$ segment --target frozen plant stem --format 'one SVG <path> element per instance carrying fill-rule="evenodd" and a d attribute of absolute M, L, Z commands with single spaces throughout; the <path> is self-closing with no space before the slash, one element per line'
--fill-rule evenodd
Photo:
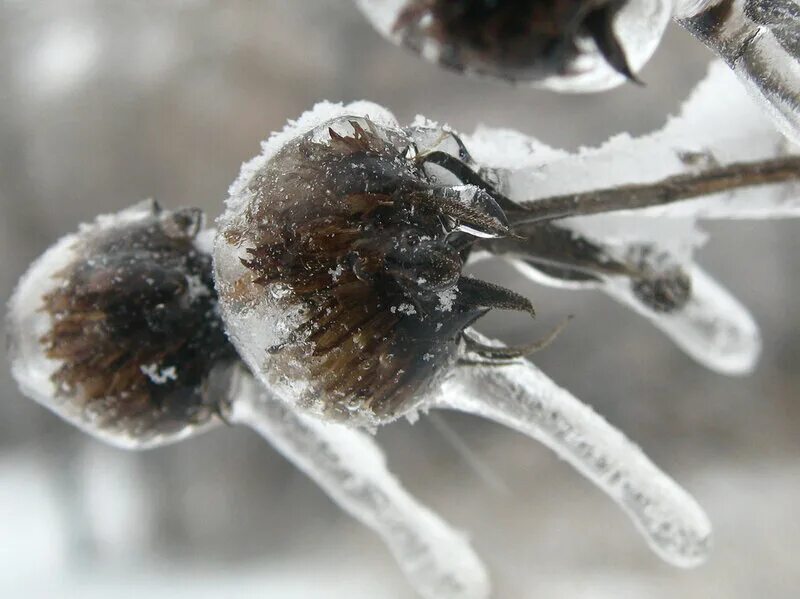
<path fill-rule="evenodd" d="M 482 564 L 463 535 L 453 530 L 433 513 L 410 496 L 387 470 L 382 452 L 368 435 L 341 425 L 328 423 L 299 414 L 271 396 L 248 372 L 241 368 L 235 375 L 231 396 L 230 421 L 255 430 L 313 480 L 345 511 L 381 536 L 395 557 L 408 579 L 424 598 L 481 599 L 489 596 L 488 576 Z"/>
<path fill-rule="evenodd" d="M 790 156 L 753 162 L 735 163 L 720 167 L 706 169 L 699 173 L 674 175 L 653 183 L 624 185 L 585 192 L 548 197 L 519 203 L 525 209 L 508 216 L 515 224 L 589 215 L 614 211 L 648 208 L 749 187 L 800 181 L 800 157 Z"/>
<path fill-rule="evenodd" d="M 800 52 L 797 42 L 797 31 L 800 24 L 800 12 L 796 0 L 680 0 L 676 3 L 675 20 L 727 63 L 748 90 L 755 96 L 761 95 L 766 102 L 766 108 L 780 129 L 794 142 L 800 141 L 800 69 L 798 63 Z"/>
<path fill-rule="evenodd" d="M 532 364 L 525 360 L 502 367 L 490 366 L 472 366 L 459 368 L 447 382 L 441 394 L 430 407 L 451 409 L 478 415 L 517 430 L 549 447 L 617 502 L 633 521 L 656 553 L 673 565 L 684 567 L 696 566 L 706 558 L 710 547 L 711 526 L 705 514 L 695 501 L 667 475 L 661 471 L 630 441 L 591 409 L 554 383 Z"/>

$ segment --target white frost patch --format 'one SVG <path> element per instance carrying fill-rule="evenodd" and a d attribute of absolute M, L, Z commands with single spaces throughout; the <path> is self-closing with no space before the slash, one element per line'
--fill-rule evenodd
<path fill-rule="evenodd" d="M 439 304 L 439 310 L 443 312 L 448 312 L 452 311 L 457 295 L 457 287 L 453 287 L 443 291 L 438 294 Z"/>
<path fill-rule="evenodd" d="M 198 233 L 194 240 L 194 246 L 196 250 L 203 254 L 210 255 L 213 253 L 214 241 L 216 234 L 216 228 L 206 228 Z"/>
<path fill-rule="evenodd" d="M 340 264 L 334 269 L 329 269 L 328 272 L 334 282 L 337 282 L 341 276 L 344 272 L 344 267 Z"/>
<path fill-rule="evenodd" d="M 147 376 L 153 384 L 162 385 L 170 381 L 177 380 L 177 374 L 175 366 L 171 366 L 160 368 L 158 364 L 154 363 L 147 365 L 141 365 L 140 368 L 141 372 Z"/>
<path fill-rule="evenodd" d="M 391 313 L 400 313 L 408 315 L 413 315 L 417 313 L 415 307 L 411 304 L 407 303 L 403 303 L 398 306 L 392 306 L 390 309 Z"/>
<path fill-rule="evenodd" d="M 211 296 L 211 291 L 208 287 L 202 280 L 200 276 L 195 274 L 185 276 L 187 283 L 187 291 L 189 298 L 193 300 L 199 298 Z"/>

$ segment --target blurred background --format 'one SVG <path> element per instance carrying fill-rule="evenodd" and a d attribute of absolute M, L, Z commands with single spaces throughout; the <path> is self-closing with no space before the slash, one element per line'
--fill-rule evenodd
<path fill-rule="evenodd" d="M 60 236 L 100 213 L 115 211 L 150 196 L 170 207 L 194 204 L 215 218 L 241 162 L 260 152 L 258 142 L 319 100 L 369 99 L 388 106 L 404 123 L 419 113 L 469 132 L 479 123 L 516 128 L 564 149 L 598 143 L 620 130 L 640 134 L 659 127 L 704 74 L 710 55 L 684 32 L 673 28 L 641 76 L 646 87 L 627 86 L 599 96 L 565 96 L 452 75 L 384 42 L 349 1 L 287 2 L 276 0 L 0 0 L 0 296 L 7 299 L 27 264 Z M 480 264 L 480 274 L 533 297 L 541 322 L 504 312 L 484 319 L 481 329 L 513 343 L 529 340 L 568 312 L 578 316 L 555 345 L 535 358 L 543 369 L 619 427 L 697 497 L 715 523 L 715 549 L 707 565 L 685 572 L 659 562 L 617 507 L 543 447 L 503 428 L 466 416 L 442 414 L 439 420 L 469 448 L 470 457 L 430 419 L 387 426 L 378 435 L 393 468 L 409 489 L 454 525 L 466 531 L 491 569 L 497 597 L 618 598 L 796 597 L 800 589 L 800 420 L 800 300 L 800 222 L 716 224 L 699 260 L 750 307 L 763 329 L 765 350 L 758 370 L 748 378 L 730 379 L 708 372 L 688 359 L 646 322 L 597 293 L 547 290 L 521 281 L 505 265 Z M 20 395 L 5 365 L 0 370 L 0 594 L 4 597 L 110 597 L 412 598 L 410 589 L 377 537 L 338 510 L 318 488 L 251 432 L 226 427 L 172 447 L 137 454 L 108 449 Z"/>

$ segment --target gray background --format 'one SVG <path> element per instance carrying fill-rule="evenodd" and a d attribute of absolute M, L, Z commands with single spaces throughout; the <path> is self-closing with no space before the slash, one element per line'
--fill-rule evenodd
<path fill-rule="evenodd" d="M 309 2 L 254 1 L 6 0 L 0 4 L 0 292 L 5 299 L 27 264 L 62 234 L 102 212 L 112 212 L 148 196 L 168 206 L 196 205 L 215 217 L 241 162 L 258 153 L 258 142 L 319 100 L 369 99 L 387 105 L 404 122 L 421 113 L 469 132 L 478 123 L 512 127 L 567 149 L 599 142 L 618 131 L 643 133 L 660 126 L 701 77 L 711 56 L 684 32 L 673 28 L 642 75 L 647 87 L 628 86 L 599 96 L 565 96 L 450 75 L 382 41 L 347 0 Z M 457 451 L 426 417 L 413 426 L 401 422 L 378 432 L 392 466 L 410 489 L 454 524 L 466 530 L 491 569 L 497 597 L 617 598 L 622 597 L 795 597 L 800 590 L 800 526 L 795 512 L 800 499 L 799 309 L 799 222 L 708 225 L 713 238 L 699 259 L 745 302 L 763 327 L 765 351 L 757 373 L 742 379 L 726 379 L 694 364 L 644 321 L 595 293 L 557 292 L 519 281 L 506 266 L 482 265 L 478 273 L 533 297 L 542 322 L 506 313 L 486 317 L 482 329 L 512 342 L 526 341 L 569 312 L 578 317 L 553 347 L 535 357 L 542 368 L 628 434 L 699 499 L 715 524 L 716 546 L 711 560 L 698 570 L 680 571 L 660 563 L 617 509 L 571 469 L 535 443 L 487 422 L 448 413 L 440 417 L 470 448 L 479 466 Z M 6 367 L 0 368 L 0 593 L 4 597 L 68 596 L 273 597 L 412 597 L 383 545 L 368 531 L 342 514 L 314 485 L 250 432 L 225 428 L 173 447 L 135 455 L 107 448 L 77 432 L 18 393 Z"/>

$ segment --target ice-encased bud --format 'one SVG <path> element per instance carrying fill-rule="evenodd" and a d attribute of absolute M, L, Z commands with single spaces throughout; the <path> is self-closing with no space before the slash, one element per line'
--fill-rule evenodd
<path fill-rule="evenodd" d="M 474 239 L 500 237 L 510 233 L 503 211 L 484 190 L 462 183 L 455 174 L 426 163 L 434 151 L 458 158 L 460 141 L 447 131 L 406 130 L 359 115 L 315 112 L 321 119 L 313 123 L 306 114 L 290 129 L 267 141 L 263 156 L 244 166 L 242 178 L 232 187 L 226 213 L 221 217 L 215 247 L 215 278 L 227 331 L 242 358 L 267 388 L 292 405 L 323 418 L 364 426 L 387 422 L 415 409 L 455 361 L 462 330 L 493 307 L 533 311 L 529 301 L 507 290 L 462 276 L 463 256 Z"/>
<path fill-rule="evenodd" d="M 472 0 L 461 2 L 446 0 L 357 0 L 358 4 L 375 27 L 386 37 L 447 68 L 512 81 L 521 81 L 564 92 L 588 92 L 605 90 L 620 84 L 635 74 L 652 55 L 659 43 L 672 13 L 672 0 Z"/>
<path fill-rule="evenodd" d="M 215 269 L 222 316 L 234 345 L 254 373 L 283 400 L 320 417 L 370 425 L 395 418 L 418 404 L 455 352 L 455 335 L 471 317 L 456 310 L 440 310 L 440 294 L 456 295 L 455 287 L 462 265 L 457 253 L 443 243 L 446 233 L 437 213 L 402 204 L 417 192 L 419 200 L 427 202 L 430 185 L 423 170 L 404 156 L 410 141 L 401 130 L 383 127 L 363 117 L 344 116 L 325 121 L 290 139 L 256 171 L 228 203 L 228 211 L 221 217 L 215 248 Z"/>
<path fill-rule="evenodd" d="M 209 387 L 225 377 L 216 375 L 234 355 L 217 314 L 209 250 L 197 241 L 204 217 L 198 209 L 162 210 L 154 201 L 146 201 L 115 214 L 102 216 L 56 243 L 34 262 L 20 281 L 10 301 L 7 321 L 13 374 L 23 392 L 82 429 L 116 446 L 143 448 L 176 441 L 214 423 L 219 395 Z"/>

